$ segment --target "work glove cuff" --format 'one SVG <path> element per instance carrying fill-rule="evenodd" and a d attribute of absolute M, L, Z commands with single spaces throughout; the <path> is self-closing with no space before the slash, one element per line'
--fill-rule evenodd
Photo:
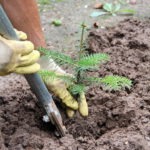
<path fill-rule="evenodd" d="M 57 65 L 54 60 L 46 56 L 41 56 L 38 62 L 40 65 L 42 70 L 54 71 L 59 74 L 66 74 L 66 72 Z"/>
<path fill-rule="evenodd" d="M 5 72 L 4 69 L 4 68 L 7 69 L 7 66 L 9 63 L 13 53 L 12 54 L 12 50 L 4 43 L 2 39 L 3 39 L 0 35 L 0 72 Z"/>

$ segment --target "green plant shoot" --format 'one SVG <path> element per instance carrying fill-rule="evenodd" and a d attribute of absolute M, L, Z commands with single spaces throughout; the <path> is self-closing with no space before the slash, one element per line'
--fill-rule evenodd
<path fill-rule="evenodd" d="M 68 90 L 73 94 L 71 95 L 77 96 L 81 93 L 86 91 L 88 89 L 89 85 L 100 85 L 104 88 L 102 89 L 111 90 L 120 90 L 123 88 L 130 88 L 132 84 L 131 80 L 125 77 L 114 75 L 107 76 L 103 77 L 92 77 L 88 76 L 88 71 L 94 70 L 98 70 L 100 66 L 101 65 L 106 62 L 110 60 L 109 56 L 107 54 L 103 53 L 99 53 L 88 55 L 90 54 L 86 54 L 83 45 L 84 40 L 83 39 L 86 26 L 84 23 L 80 26 L 82 27 L 82 31 L 81 35 L 80 44 L 79 54 L 76 58 L 72 58 L 69 56 L 59 52 L 51 50 L 50 51 L 45 49 L 46 48 L 41 48 L 39 49 L 45 56 L 53 59 L 60 65 L 68 64 L 68 66 L 72 69 L 73 73 L 73 76 L 65 75 L 58 75 L 53 71 L 51 71 L 43 70 L 39 72 L 42 77 L 46 80 L 47 79 L 52 80 L 56 78 L 62 79 L 68 86 L 69 84 Z"/>
<path fill-rule="evenodd" d="M 98 11 L 94 12 L 89 16 L 94 17 L 96 17 L 104 15 L 109 15 L 116 16 L 117 14 L 122 15 L 120 14 L 127 15 L 131 15 L 135 14 L 135 10 L 127 8 L 125 8 L 123 7 L 127 4 L 121 0 L 117 0 L 119 1 L 116 1 L 112 3 L 104 3 L 103 7 L 103 11 Z"/>

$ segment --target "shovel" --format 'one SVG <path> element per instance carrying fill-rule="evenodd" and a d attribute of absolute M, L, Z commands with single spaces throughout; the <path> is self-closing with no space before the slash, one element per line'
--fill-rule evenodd
<path fill-rule="evenodd" d="M 51 95 L 47 89 L 45 85 L 40 77 L 37 73 L 33 73 L 35 74 L 30 74 L 24 75 L 27 81 L 30 86 L 32 91 L 35 95 L 39 101 L 42 105 L 45 110 L 48 117 L 52 124 L 55 125 L 58 131 L 58 134 L 61 136 L 65 136 L 66 129 L 64 125 L 63 124 L 61 115 L 53 100 Z M 9 19 L 6 14 L 1 5 L 0 6 L 0 34 L 4 37 L 11 40 L 19 40 Z"/>

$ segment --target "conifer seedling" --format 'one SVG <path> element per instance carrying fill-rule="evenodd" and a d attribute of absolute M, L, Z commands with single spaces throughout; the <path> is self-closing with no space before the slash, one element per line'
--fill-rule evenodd
<path fill-rule="evenodd" d="M 40 48 L 39 50 L 47 57 L 51 58 L 56 61 L 59 65 L 66 65 L 66 64 L 71 68 L 73 72 L 73 76 L 67 75 L 59 75 L 53 71 L 43 70 L 39 72 L 42 77 L 44 80 L 49 79 L 53 80 L 54 79 L 59 78 L 57 79 L 61 79 L 68 85 L 69 85 L 68 89 L 74 97 L 78 97 L 80 93 L 84 92 L 88 89 L 89 85 L 100 85 L 104 88 L 102 89 L 111 90 L 120 90 L 126 88 L 130 88 L 132 84 L 131 80 L 125 77 L 116 75 L 110 75 L 103 77 L 94 77 L 88 76 L 88 71 L 95 70 L 95 71 L 100 69 L 99 68 L 101 64 L 106 62 L 110 59 L 108 55 L 104 53 L 88 54 L 87 54 L 83 45 L 84 45 L 84 34 L 86 26 L 83 22 L 82 26 L 82 30 L 80 42 L 80 49 L 76 58 L 73 58 L 63 53 L 52 50 L 48 50 L 44 48 Z"/>

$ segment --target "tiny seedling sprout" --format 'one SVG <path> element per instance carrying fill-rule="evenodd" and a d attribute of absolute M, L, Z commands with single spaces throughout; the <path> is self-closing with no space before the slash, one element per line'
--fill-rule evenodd
<path fill-rule="evenodd" d="M 87 90 L 89 86 L 87 85 L 100 85 L 104 88 L 102 89 L 111 90 L 120 90 L 123 88 L 130 88 L 132 84 L 131 80 L 125 77 L 120 76 L 116 75 L 110 75 L 103 77 L 94 77 L 88 76 L 88 72 L 92 70 L 98 70 L 101 64 L 106 62 L 110 60 L 109 56 L 105 53 L 103 53 L 87 54 L 83 46 L 84 40 L 84 34 L 86 26 L 83 22 L 81 26 L 82 28 L 80 43 L 80 47 L 78 56 L 75 58 L 73 58 L 63 53 L 52 50 L 48 50 L 44 48 L 39 49 L 45 56 L 53 59 L 60 65 L 68 64 L 68 66 L 72 69 L 73 67 L 73 74 L 72 76 L 68 75 L 59 75 L 54 71 L 42 70 L 41 69 L 40 74 L 46 81 L 46 79 L 50 79 L 52 80 L 56 78 L 61 79 L 67 84 L 69 85 L 68 90 L 73 94 L 71 95 L 77 96 L 81 93 L 86 91 Z"/>

